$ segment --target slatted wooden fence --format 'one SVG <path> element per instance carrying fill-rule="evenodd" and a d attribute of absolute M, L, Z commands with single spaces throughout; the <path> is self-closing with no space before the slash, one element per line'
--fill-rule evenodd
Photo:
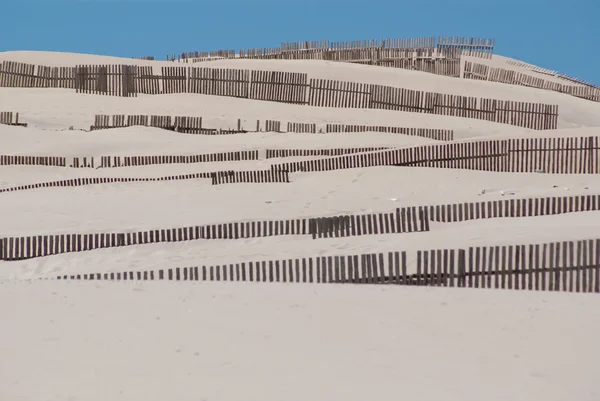
<path fill-rule="evenodd" d="M 388 149 L 388 147 L 364 147 L 360 148 L 342 148 L 320 149 L 266 149 L 266 159 L 273 158 L 296 157 L 325 156 L 336 156 L 348 154 L 359 153 Z"/>
<path fill-rule="evenodd" d="M 128 97 L 137 96 L 137 91 L 135 74 L 138 72 L 136 66 L 120 65 L 79 65 L 75 67 L 75 88 L 77 93 L 98 94 Z"/>
<path fill-rule="evenodd" d="M 600 293 L 600 239 L 520 245 L 471 247 L 467 249 L 441 249 L 418 251 L 416 267 L 407 262 L 408 253 L 404 251 L 337 256 L 321 256 L 292 259 L 247 262 L 142 271 L 112 272 L 58 275 L 57 280 L 135 280 L 273 282 L 308 283 L 401 285 L 541 291 L 554 291 L 588 293 Z"/>
<path fill-rule="evenodd" d="M 136 81 L 136 89 L 137 93 L 147 94 L 154 95 L 162 93 L 161 84 L 161 77 L 153 74 L 153 66 L 136 66 Z"/>
<path fill-rule="evenodd" d="M 270 120 L 265 120 L 265 125 L 264 123 L 265 131 L 268 132 L 281 132 L 281 127 L 282 125 L 280 121 Z"/>
<path fill-rule="evenodd" d="M 7 238 L 0 239 L 0 260 L 16 260 L 46 256 L 58 253 L 83 251 L 106 247 L 195 240 L 255 238 L 285 235 L 308 235 L 315 239 L 363 235 L 396 234 L 425 231 L 430 231 L 430 221 L 445 222 L 463 221 L 467 219 L 476 219 L 506 217 L 527 217 L 588 211 L 596 211 L 600 209 L 600 195 L 555 198 L 515 199 L 456 205 L 406 207 L 398 208 L 392 212 L 320 217 L 312 217 L 278 220 L 232 222 L 179 228 L 123 233 L 72 234 Z M 128 179 L 121 179 L 123 183 Z"/>
<path fill-rule="evenodd" d="M 29 184 L 12 187 L 0 188 L 0 193 L 12 192 L 16 191 L 27 190 L 42 188 L 65 187 L 73 187 L 89 185 L 112 183 L 150 182 L 163 181 L 184 180 L 206 178 L 211 178 L 209 173 L 195 173 L 191 174 L 188 174 L 148 178 L 144 178 L 136 177 L 132 178 L 128 177 L 108 177 L 76 178 L 41 183 Z"/>
<path fill-rule="evenodd" d="M 19 113 L 9 112 L 0 112 L 0 124 L 6 125 L 17 126 L 27 127 L 27 123 L 25 123 L 19 122 Z"/>
<path fill-rule="evenodd" d="M 463 77 L 469 79 L 483 80 L 537 88 L 552 91 L 563 93 L 591 101 L 600 102 L 600 88 L 590 86 L 566 84 L 551 81 L 516 71 L 490 67 L 489 66 L 470 62 L 465 62 Z"/>
<path fill-rule="evenodd" d="M 30 87 L 53 88 L 66 88 L 73 89 L 75 84 L 74 67 L 48 67 L 10 61 L 5 61 L 0 64 L 0 87 Z"/>
<path fill-rule="evenodd" d="M 495 43 L 494 39 L 473 38 L 455 37 L 438 37 L 436 45 L 437 49 L 460 49 L 464 55 L 486 58 L 491 58 L 492 56 Z"/>
<path fill-rule="evenodd" d="M 356 215 L 346 215 L 330 217 L 313 218 L 309 220 L 309 233 L 312 234 L 313 239 L 320 238 L 334 238 L 367 235 L 404 233 L 430 231 L 428 208 L 424 207 L 404 207 L 390 213 L 379 213 Z"/>
<path fill-rule="evenodd" d="M 182 67 L 162 67 L 161 81 L 162 85 L 161 93 L 181 93 L 185 92 L 238 97 L 323 107 L 366 108 L 406 111 L 475 118 L 534 129 L 556 129 L 558 120 L 558 107 L 553 105 L 506 101 L 424 92 L 378 85 L 320 79 L 308 79 L 306 74 L 282 72 Z M 122 96 L 136 96 L 139 88 L 145 93 L 155 93 L 157 79 L 149 74 L 150 70 L 145 70 L 132 66 L 75 66 L 75 89 L 81 93 L 92 93 Z M 26 77 L 34 76 L 27 71 Z M 138 73 L 144 74 L 137 78 Z"/>
<path fill-rule="evenodd" d="M 384 126 L 360 125 L 334 124 L 326 124 L 326 133 L 341 132 L 378 132 L 395 133 L 412 136 L 416 136 L 443 141 L 451 141 L 454 139 L 453 134 L 453 130 L 435 129 L 415 128 Z"/>
<path fill-rule="evenodd" d="M 430 230 L 426 208 L 407 207 L 398 209 L 394 212 L 362 215 L 348 215 L 343 217 L 350 223 L 342 228 L 334 223 L 340 217 L 310 218 L 300 218 L 296 219 L 236 222 L 125 233 L 68 234 L 2 238 L 0 242 L 0 260 L 19 260 L 71 252 L 77 252 L 109 247 L 125 246 L 165 242 L 175 242 L 197 240 L 255 238 L 286 235 L 306 235 L 316 239 L 345 236 L 411 233 Z"/>
<path fill-rule="evenodd" d="M 150 182 L 163 181 L 184 180 L 206 178 L 210 178 L 213 185 L 233 183 L 289 183 L 289 173 L 284 170 L 251 170 L 249 171 L 224 171 L 174 175 L 170 176 L 146 178 L 140 177 L 131 178 L 127 177 L 106 177 L 78 178 L 61 180 L 49 182 L 23 185 L 12 187 L 0 188 L 0 193 L 54 187 L 70 187 L 110 183 Z M 94 167 L 92 164 L 85 167 Z M 76 167 L 83 167 L 85 166 L 73 166 Z"/>
<path fill-rule="evenodd" d="M 450 168 L 457 168 L 486 171 L 531 173 L 536 172 L 567 174 L 600 174 L 600 154 L 599 137 L 578 137 L 566 138 L 541 138 L 467 142 L 420 146 L 408 148 L 391 149 L 317 159 L 278 163 L 270 166 L 274 169 L 283 169 L 291 172 L 326 171 L 342 169 L 381 166 L 404 166 Z"/>
<path fill-rule="evenodd" d="M 140 115 L 95 115 L 94 124 L 90 126 L 90 131 L 114 128 L 120 128 L 132 126 L 147 126 L 169 130 L 181 133 L 209 135 L 228 135 L 249 132 L 241 127 L 241 119 L 237 119 L 237 128 L 225 130 L 226 129 L 203 128 L 202 121 L 202 117 L 176 116 Z"/>
<path fill-rule="evenodd" d="M 275 71 L 255 71 L 251 72 L 249 96 L 247 98 L 258 100 L 264 100 L 303 105 L 307 103 L 307 84 L 308 76 L 304 73 L 281 72 Z"/>
<path fill-rule="evenodd" d="M 525 198 L 517 199 L 513 198 L 501 200 L 459 203 L 442 205 L 433 205 L 428 207 L 428 216 L 432 221 L 445 223 L 466 221 L 475 219 L 532 217 L 588 211 L 600 211 L 600 195 L 580 195 L 578 196 Z"/>
<path fill-rule="evenodd" d="M 223 162 L 254 160 L 259 160 L 259 150 L 245 150 L 243 151 L 222 152 L 194 155 L 167 155 L 145 156 L 102 156 L 100 167 L 119 167 L 140 166 L 162 164 L 181 164 L 200 163 Z"/>
<path fill-rule="evenodd" d="M 0 165 L 27 165 L 50 166 L 58 166 L 65 167 L 67 164 L 65 157 L 41 156 L 31 156 L 9 155 L 0 155 Z"/>
<path fill-rule="evenodd" d="M 289 172 L 285 170 L 267 170 L 245 171 L 235 171 L 224 171 L 211 173 L 212 184 L 217 185 L 227 183 L 289 183 Z"/>
<path fill-rule="evenodd" d="M 317 133 L 317 127 L 316 123 L 304 123 L 292 122 L 288 122 L 287 125 L 287 132 L 300 133 Z"/>
<path fill-rule="evenodd" d="M 247 98 L 249 97 L 250 70 L 229 69 L 207 68 L 201 68 L 189 67 L 188 72 L 189 79 L 188 83 L 189 87 L 188 92 L 200 94 Z"/>

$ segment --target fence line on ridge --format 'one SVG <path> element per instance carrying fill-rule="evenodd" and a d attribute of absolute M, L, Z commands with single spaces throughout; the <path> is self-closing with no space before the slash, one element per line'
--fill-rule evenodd
<path fill-rule="evenodd" d="M 485 65 L 469 62 L 465 62 L 464 75 L 463 77 L 467 79 L 484 80 L 494 82 L 524 86 L 563 93 L 591 101 L 600 102 L 600 88 L 588 86 L 565 84 L 547 80 L 520 72 L 516 71 L 490 67 Z"/>

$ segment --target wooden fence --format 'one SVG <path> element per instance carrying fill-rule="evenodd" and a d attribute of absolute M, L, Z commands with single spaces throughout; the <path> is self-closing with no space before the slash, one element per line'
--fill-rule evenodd
<path fill-rule="evenodd" d="M 417 252 L 416 268 L 407 262 L 407 251 L 338 256 L 321 256 L 290 259 L 210 265 L 143 271 L 113 272 L 60 275 L 55 278 L 61 280 L 147 280 L 268 282 L 401 285 L 497 289 L 600 293 L 600 239 L 520 245 L 471 247 L 467 249 L 437 249 Z"/>
<path fill-rule="evenodd" d="M 562 84 L 512 70 L 508 70 L 470 62 L 465 62 L 463 77 L 467 79 L 483 80 L 530 87 L 563 93 L 591 101 L 600 102 L 600 88 L 588 86 Z"/>
<path fill-rule="evenodd" d="M 288 122 L 287 125 L 287 132 L 300 133 L 317 133 L 317 124 L 315 123 L 304 123 L 292 122 Z"/>
<path fill-rule="evenodd" d="M 185 180 L 192 179 L 211 178 L 210 173 L 195 173 L 191 174 L 187 174 L 149 178 L 143 178 L 137 177 L 133 178 L 127 177 L 106 177 L 76 178 L 40 183 L 22 185 L 14 187 L 0 188 L 0 193 L 42 188 L 65 187 L 73 187 L 89 185 L 112 183 L 150 182 L 161 181 Z"/>
<path fill-rule="evenodd" d="M 135 126 L 145 126 L 159 128 L 174 131 L 180 133 L 210 135 L 225 135 L 250 132 L 241 126 L 241 119 L 237 119 L 237 128 L 224 130 L 226 129 L 203 128 L 202 117 L 174 116 L 142 115 L 95 115 L 94 124 L 90 126 L 90 131 L 97 130 Z M 261 125 L 257 121 L 257 126 Z"/>
<path fill-rule="evenodd" d="M 311 233 L 313 239 L 320 238 L 326 238 L 355 236 L 381 234 L 389 234 L 430 231 L 429 221 L 428 208 L 424 207 L 406 207 L 399 208 L 394 212 L 357 215 L 348 215 L 329 217 L 313 218 L 309 220 L 309 233 Z"/>
<path fill-rule="evenodd" d="M 19 120 L 19 113 L 7 112 L 0 112 L 0 124 L 6 125 L 17 126 L 27 127 L 27 123 L 20 123 Z"/>
<path fill-rule="evenodd" d="M 188 70 L 188 92 L 192 93 L 245 98 L 249 97 L 250 70 L 244 70 L 226 69 L 198 68 L 190 67 Z M 163 70 L 171 67 L 163 67 Z M 166 91 L 165 93 L 175 93 Z"/>
<path fill-rule="evenodd" d="M 79 65 L 75 67 L 75 88 L 77 93 L 98 94 L 128 97 L 137 96 L 136 79 L 136 67 L 124 65 Z"/>
<path fill-rule="evenodd" d="M 38 66 L 34 65 L 9 61 L 5 61 L 0 64 L 0 87 L 29 87 L 52 88 L 66 88 L 71 89 L 75 88 L 75 76 L 73 67 L 56 67 Z"/>
<path fill-rule="evenodd" d="M 163 94 L 185 92 L 236 97 L 323 107 L 382 109 L 445 115 L 480 119 L 538 130 L 557 128 L 558 116 L 558 106 L 554 105 L 497 100 L 410 90 L 386 86 L 321 79 L 308 79 L 307 74 L 282 72 L 223 69 L 172 67 L 162 67 L 162 77 L 149 75 L 149 71 L 140 72 L 135 66 L 77 66 L 75 70 L 75 87 L 77 92 L 105 94 L 121 96 L 136 96 L 140 88 L 149 88 L 148 93 L 157 93 L 156 81 L 161 78 Z"/>
<path fill-rule="evenodd" d="M 220 152 L 207 154 L 189 155 L 167 155 L 145 156 L 101 156 L 99 166 L 96 162 L 96 158 L 92 157 L 74 157 L 68 162 L 66 157 L 42 156 L 4 155 L 0 155 L 0 165 L 24 165 L 53 166 L 79 168 L 106 168 L 139 166 L 161 164 L 179 164 L 221 162 L 227 162 L 253 160 L 259 160 L 259 154 L 258 150 L 245 150 L 243 151 Z"/>
<path fill-rule="evenodd" d="M 600 195 L 550 198 L 512 199 L 456 205 L 415 206 L 398 208 L 391 212 L 319 217 L 310 217 L 281 220 L 245 221 L 146 231 L 123 233 L 69 234 L 4 238 L 0 239 L 0 260 L 16 260 L 39 257 L 68 252 L 76 252 L 109 247 L 195 240 L 256 238 L 286 235 L 307 235 L 315 239 L 367 235 L 396 234 L 430 231 L 430 221 L 445 222 L 463 221 L 467 219 L 477 219 L 507 217 L 529 217 L 600 210 Z"/>
<path fill-rule="evenodd" d="M 318 159 L 279 163 L 270 166 L 274 169 L 295 172 L 326 171 L 342 169 L 381 166 L 404 166 L 450 168 L 503 172 L 518 172 L 527 173 L 540 172 L 558 174 L 599 174 L 600 152 L 599 137 L 564 137 L 560 138 L 536 138 L 454 143 L 383 150 Z"/>
<path fill-rule="evenodd" d="M 289 183 L 289 172 L 284 170 L 267 170 L 245 171 L 235 171 L 224 171 L 211 173 L 212 184 L 217 185 L 227 183 Z"/>
<path fill-rule="evenodd" d="M 418 136 L 434 140 L 449 141 L 453 140 L 453 130 L 399 127 L 393 126 L 356 125 L 340 124 L 324 124 L 318 130 L 317 123 L 287 122 L 287 126 L 280 121 L 271 120 L 257 121 L 255 130 L 242 125 L 241 119 L 237 119 L 237 128 L 230 130 L 203 128 L 202 123 L 202 117 L 130 115 L 95 115 L 94 125 L 90 126 L 90 130 L 96 130 L 125 127 L 138 125 L 143 126 L 150 126 L 170 130 L 181 133 L 189 133 L 210 135 L 217 134 L 226 134 L 256 132 L 264 131 L 274 132 L 312 133 L 323 132 L 327 133 L 350 132 L 379 132 L 394 133 L 413 136 Z"/>
<path fill-rule="evenodd" d="M 316 156 L 319 152 L 327 157 L 316 159 L 277 163 L 270 166 L 275 178 L 280 172 L 313 172 L 355 168 L 362 168 L 380 166 L 404 166 L 450 168 L 458 168 L 474 170 L 504 172 L 565 174 L 600 174 L 600 137 L 564 137 L 562 138 L 537 138 L 455 143 L 439 145 L 429 145 L 406 148 L 392 148 L 376 149 L 360 148 L 337 150 L 314 150 Z M 231 158 L 258 157 L 254 150 L 246 153 L 228 152 L 215 156 L 207 156 L 203 159 L 198 154 L 187 159 L 183 156 L 162 159 L 162 156 L 130 157 L 119 158 L 106 156 L 101 157 L 100 167 L 116 167 L 138 163 L 147 163 L 176 161 L 208 160 L 212 157 L 224 160 Z M 75 186 L 106 182 L 155 181 L 176 178 L 162 177 L 145 179 L 135 178 L 116 178 L 111 181 L 99 181 L 107 178 L 90 178 L 65 180 L 0 189 L 0 192 L 59 186 Z M 45 163 L 67 163 L 64 159 L 24 156 L 3 156 L 0 160 L 2 164 L 21 163 L 49 165 Z M 285 154 L 290 155 L 313 155 L 311 150 L 267 150 L 267 157 L 281 157 Z M 266 173 L 235 172 L 241 176 L 249 178 L 232 178 L 236 182 L 256 176 L 259 181 L 248 182 L 277 182 Z M 94 158 L 73 158 L 71 167 L 95 167 Z M 286 173 L 285 183 L 289 179 Z M 230 179 L 225 177 L 223 183 Z M 203 178 L 213 178 L 209 175 Z"/>
<path fill-rule="evenodd" d="M 307 92 L 307 74 L 303 73 L 282 72 L 268 71 L 252 71 L 250 84 L 249 99 L 273 101 L 285 103 L 298 104 L 306 104 Z"/>
<path fill-rule="evenodd" d="M 226 162 L 255 160 L 259 160 L 259 150 L 245 150 L 243 151 L 220 152 L 216 153 L 193 155 L 168 155 L 146 156 L 102 156 L 100 167 L 108 168 L 151 165 L 162 164 L 182 164 L 199 163 Z"/>
<path fill-rule="evenodd" d="M 264 170 L 256 171 L 253 170 L 249 171 L 226 171 L 210 172 L 186 174 L 158 177 L 147 178 L 139 177 L 132 178 L 128 177 L 106 177 L 76 178 L 40 183 L 22 185 L 14 187 L 0 188 L 0 193 L 42 188 L 63 187 L 73 187 L 89 185 L 113 183 L 150 182 L 163 181 L 186 180 L 195 179 L 210 178 L 213 185 L 232 183 L 267 183 L 284 182 L 289 183 L 289 175 L 287 171 L 270 170 Z"/>
<path fill-rule="evenodd" d="M 255 238 L 284 235 L 310 235 L 313 239 L 354 235 L 398 234 L 429 230 L 427 211 L 423 208 L 408 207 L 399 209 L 392 213 L 344 216 L 351 222 L 343 231 L 335 223 L 337 217 L 257 221 L 237 222 L 124 233 L 65 234 L 2 238 L 0 242 L 0 260 L 19 260 L 72 252 L 77 252 L 103 248 L 166 242 L 177 242 L 195 240 Z"/>
<path fill-rule="evenodd" d="M 273 158 L 298 157 L 323 156 L 336 156 L 348 154 L 359 153 L 388 149 L 390 147 L 364 147 L 360 148 L 341 148 L 319 149 L 266 149 L 266 159 Z"/>
<path fill-rule="evenodd" d="M 588 86 L 594 88 L 600 89 L 600 86 L 594 84 L 588 81 L 583 80 L 552 70 L 546 69 L 526 63 L 514 60 L 507 60 L 507 64 L 525 68 L 538 73 L 556 77 L 581 85 Z"/>
<path fill-rule="evenodd" d="M 581 195 L 579 196 L 557 197 L 543 197 L 499 200 L 428 206 L 428 215 L 431 220 L 437 222 L 459 222 L 468 220 L 510 217 L 508 218 L 531 217 L 588 211 L 600 211 L 600 195 Z"/>
<path fill-rule="evenodd" d="M 65 157 L 41 156 L 30 156 L 8 155 L 0 155 L 0 165 L 28 165 L 51 166 L 55 166 L 66 167 L 67 162 Z"/>
<path fill-rule="evenodd" d="M 213 59 L 234 59 L 255 58 L 278 59 L 300 58 L 309 59 L 323 59 L 322 54 L 334 54 L 339 52 L 356 51 L 423 51 L 430 52 L 437 51 L 443 54 L 455 54 L 459 51 L 472 56 L 490 58 L 494 47 L 494 39 L 470 38 L 459 38 L 437 37 L 422 37 L 420 38 L 399 38 L 337 42 L 331 42 L 327 40 L 292 42 L 283 43 L 278 47 L 241 49 L 237 52 L 232 49 L 215 50 L 208 52 L 189 52 L 167 56 L 167 61 L 187 62 L 196 59 L 202 61 Z"/>
<path fill-rule="evenodd" d="M 468 38 L 460 37 L 438 37 L 436 47 L 439 49 L 447 49 L 451 50 L 456 49 L 460 49 L 464 55 L 486 58 L 491 58 L 495 43 L 495 39 Z"/>
<path fill-rule="evenodd" d="M 453 130 L 435 129 L 413 128 L 386 126 L 358 125 L 334 124 L 326 124 L 326 133 L 341 132 L 378 132 L 395 133 L 412 136 L 417 136 L 430 139 L 444 141 L 450 141 L 454 140 L 453 134 Z"/>

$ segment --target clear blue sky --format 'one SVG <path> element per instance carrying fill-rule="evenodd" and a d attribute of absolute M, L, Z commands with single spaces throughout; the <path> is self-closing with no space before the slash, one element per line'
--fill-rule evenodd
<path fill-rule="evenodd" d="M 284 0 L 143 1 L 138 0 L 0 0 L 0 50 L 45 50 L 89 53 L 130 57 L 151 55 L 163 60 L 167 54 L 197 51 L 259 47 L 277 47 L 282 42 L 326 39 L 331 41 L 432 36 L 466 36 L 495 38 L 497 53 L 600 84 L 600 0 L 573 0 L 569 1 L 547 0 L 415 0 L 407 1 L 381 0 L 305 0 L 292 2 Z M 596 54 L 586 55 L 591 49 L 596 49 Z"/>

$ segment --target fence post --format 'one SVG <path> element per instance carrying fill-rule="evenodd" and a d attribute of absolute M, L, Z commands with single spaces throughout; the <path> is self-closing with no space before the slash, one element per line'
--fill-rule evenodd
<path fill-rule="evenodd" d="M 457 268 L 458 272 L 458 279 L 457 286 L 460 287 L 465 287 L 466 282 L 466 278 L 465 274 L 466 270 L 466 251 L 463 249 L 459 249 L 458 252 L 458 264 Z"/>

